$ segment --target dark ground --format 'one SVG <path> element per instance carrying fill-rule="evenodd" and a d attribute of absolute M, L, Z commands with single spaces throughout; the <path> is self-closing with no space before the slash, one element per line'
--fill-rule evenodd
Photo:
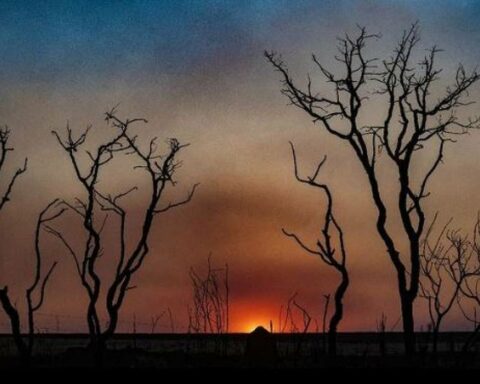
<path fill-rule="evenodd" d="M 480 345 L 474 344 L 468 353 L 461 350 L 469 337 L 470 333 L 444 333 L 440 335 L 438 354 L 433 354 L 431 350 L 431 333 L 417 333 L 417 355 L 407 360 L 403 354 L 401 333 L 343 333 L 338 335 L 338 356 L 334 358 L 326 356 L 322 334 L 266 334 L 262 335 L 242 334 L 216 335 L 188 334 L 117 334 L 109 344 L 104 360 L 104 368 L 121 369 L 125 368 L 194 370 L 210 368 L 243 370 L 248 369 L 303 370 L 327 368 L 336 370 L 340 368 L 385 369 L 402 369 L 406 368 L 427 369 L 447 368 L 451 369 L 480 368 Z M 41 369 L 60 368 L 87 369 L 95 366 L 91 352 L 86 347 L 89 339 L 86 335 L 72 334 L 39 334 L 36 340 L 35 355 L 32 364 L 33 368 Z M 0 335 L 0 369 L 21 367 L 10 335 Z"/>

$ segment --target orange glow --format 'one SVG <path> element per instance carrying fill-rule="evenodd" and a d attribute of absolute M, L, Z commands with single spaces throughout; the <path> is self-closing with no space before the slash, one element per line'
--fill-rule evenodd
<path fill-rule="evenodd" d="M 269 327 L 268 322 L 259 321 L 255 320 L 247 320 L 244 325 L 240 330 L 241 332 L 250 333 L 256 329 L 257 327 L 261 326 L 268 330 L 269 330 Z"/>
<path fill-rule="evenodd" d="M 236 306 L 232 308 L 232 316 L 231 331 L 234 332 L 249 333 L 256 329 L 259 325 L 270 331 L 270 322 L 271 320 L 275 322 L 275 315 L 278 310 L 274 304 L 270 302 L 261 300 L 260 302 L 254 304 L 250 301 L 242 302 L 236 302 Z M 275 324 L 273 324 L 273 325 L 275 329 Z"/>
<path fill-rule="evenodd" d="M 318 190 L 296 182 L 288 140 L 297 146 L 300 173 L 307 176 L 325 154 L 329 158 L 319 178 L 331 187 L 334 197 L 334 209 L 345 236 L 351 283 L 345 297 L 344 317 L 339 331 L 375 331 L 382 312 L 388 317 L 389 327 L 401 316 L 395 271 L 376 228 L 376 210 L 366 175 L 351 149 L 292 106 L 286 107 L 286 98 L 280 94 L 280 77 L 266 61 L 259 48 L 282 51 L 300 80 L 312 64 L 308 53 L 317 51 L 319 35 L 328 54 L 335 49 L 335 36 L 352 27 L 347 17 L 336 25 L 313 23 L 307 35 L 297 26 L 305 20 L 303 10 L 275 17 L 276 22 L 249 26 L 247 38 L 241 38 L 242 47 L 238 47 L 235 33 L 218 34 L 219 39 L 235 37 L 234 42 L 218 40 L 211 56 L 201 49 L 202 55 L 184 55 L 189 59 L 177 68 L 170 66 L 185 54 L 158 59 L 148 51 L 144 61 L 139 55 L 123 66 L 109 66 L 103 60 L 76 71 L 66 64 L 52 81 L 44 80 L 43 66 L 36 62 L 11 68 L 16 77 L 1 79 L 0 123 L 11 126 L 14 151 L 9 154 L 7 180 L 27 156 L 32 166 L 16 186 L 12 198 L 0 215 L 0 283 L 20 298 L 32 278 L 34 229 L 38 214 L 54 197 L 71 201 L 85 195 L 64 152 L 49 132 L 54 129 L 64 134 L 67 120 L 78 135 L 89 123 L 94 126 L 87 146 L 92 149 L 111 133 L 104 120 L 104 112 L 120 101 L 120 118 L 146 117 L 149 123 L 137 126 L 140 142 L 158 136 L 159 151 L 166 151 L 164 139 L 172 136 L 192 145 L 181 152 L 177 186 L 159 204 L 183 200 L 194 183 L 202 183 L 191 202 L 156 218 L 148 241 L 150 251 L 134 280 L 138 289 L 130 290 L 122 308 L 120 332 L 131 332 L 134 313 L 138 332 L 151 332 L 151 319 L 170 308 L 177 332 L 188 331 L 188 306 L 193 307 L 189 269 L 193 267 L 204 275 L 208 254 L 215 269 L 229 264 L 230 291 L 229 332 L 249 332 L 259 325 L 275 331 L 292 329 L 285 321 L 285 308 L 292 293 L 313 318 L 309 330 L 322 329 L 324 294 L 333 294 L 340 275 L 282 233 L 282 228 L 297 234 L 310 246 L 314 248 L 324 221 L 325 202 Z M 431 180 L 428 214 L 440 210 L 439 226 L 452 216 L 455 228 L 470 229 L 478 208 L 479 172 L 480 156 L 480 135 L 476 131 L 450 147 L 446 161 Z M 42 232 L 46 266 L 60 262 L 48 285 L 42 313 L 56 316 L 38 316 L 38 327 L 55 331 L 58 314 L 61 332 L 87 332 L 85 313 L 88 301 L 73 261 L 61 240 Z M 128 250 L 140 231 L 146 192 L 151 188 L 143 171 L 131 169 L 133 159 L 118 155 L 118 163 L 105 168 L 99 188 L 105 193 L 125 192 L 136 184 L 140 189 L 122 202 L 128 214 Z M 457 58 L 458 46 L 454 41 L 471 41 L 469 33 L 452 26 L 446 34 L 439 23 L 429 23 L 425 45 L 448 35 L 441 45 L 446 51 L 438 65 L 453 68 L 459 59 L 469 66 L 478 60 L 478 49 L 462 50 L 466 57 Z M 409 248 L 396 207 L 398 181 L 392 177 L 387 158 L 378 170 L 388 207 L 395 211 L 387 224 L 402 253 Z M 118 258 L 118 219 L 111 216 L 105 227 L 105 254 L 98 266 L 106 280 L 102 287 L 102 300 Z M 372 42 L 377 57 L 389 57 L 392 46 L 387 41 L 396 41 L 405 26 L 403 16 L 384 29 L 386 41 Z M 80 252 L 85 233 L 80 220 L 72 214 L 57 226 Z M 362 124 L 375 124 L 384 120 L 382 97 L 372 97 L 372 103 L 361 117 Z M 389 6 L 358 5 L 366 21 L 389 10 Z M 417 326 L 430 322 L 425 300 L 417 300 Z M 456 308 L 454 317 L 446 318 L 446 328 L 464 323 L 462 313 Z M 388 12 L 414 16 L 416 8 L 401 4 Z M 155 332 L 172 332 L 169 316 L 162 317 Z M 81 63 L 92 55 L 76 48 L 71 62 Z M 418 174 L 429 166 L 430 148 L 419 159 Z M 5 315 L 0 311 L 0 333 L 9 331 Z M 304 319 L 295 307 L 295 322 L 301 330 Z M 318 89 L 328 91 L 328 87 L 318 78 Z M 431 97 L 443 97 L 438 86 Z M 471 100 L 480 99 L 480 86 Z M 0 194 L 6 189 L 1 174 Z M 444 73 L 447 83 L 455 73 Z M 164 58 L 169 65 L 159 68 Z"/>

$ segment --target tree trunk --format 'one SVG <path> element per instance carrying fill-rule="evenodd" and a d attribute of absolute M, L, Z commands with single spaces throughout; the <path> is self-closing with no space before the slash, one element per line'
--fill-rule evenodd
<path fill-rule="evenodd" d="M 438 351 L 438 340 L 439 330 L 438 326 L 434 326 L 433 328 L 432 347 L 434 356 L 436 356 Z"/>
<path fill-rule="evenodd" d="M 21 334 L 20 323 L 20 318 L 17 310 L 12 304 L 9 297 L 8 292 L 8 288 L 4 287 L 3 289 L 0 289 L 0 302 L 3 308 L 9 319 L 13 338 L 22 364 L 24 366 L 29 366 L 30 364 L 31 350 L 27 346 Z"/>
<path fill-rule="evenodd" d="M 345 267 L 341 267 L 340 271 L 342 279 L 334 295 L 335 311 L 330 321 L 328 336 L 328 354 L 331 356 L 336 356 L 337 352 L 337 347 L 336 343 L 337 337 L 337 329 L 339 324 L 343 317 L 343 298 L 347 289 L 349 284 L 349 280 L 348 273 Z"/>
<path fill-rule="evenodd" d="M 405 352 L 406 356 L 411 356 L 415 354 L 416 347 L 415 344 L 414 320 L 413 313 L 413 300 L 405 293 L 401 293 L 401 304 L 403 324 L 403 332 Z"/>
<path fill-rule="evenodd" d="M 337 342 L 336 344 L 337 338 L 337 333 L 336 329 L 330 328 L 328 334 L 328 354 L 331 356 L 336 356 L 337 352 Z"/>
<path fill-rule="evenodd" d="M 98 336 L 92 337 L 88 346 L 88 349 L 93 359 L 92 363 L 95 368 L 103 368 L 105 362 L 106 340 L 100 335 L 96 335 Z"/>

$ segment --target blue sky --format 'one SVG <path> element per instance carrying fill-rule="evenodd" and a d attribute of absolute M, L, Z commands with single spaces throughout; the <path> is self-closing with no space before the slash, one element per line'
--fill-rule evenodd
<path fill-rule="evenodd" d="M 277 14 L 290 12 L 286 2 L 277 2 L 173 1 L 55 1 L 36 2 L 9 1 L 0 3 L 0 54 L 3 58 L 1 65 L 2 70 L 40 76 L 58 72 L 98 71 L 105 73 L 116 67 L 136 68 L 154 65 L 164 71 L 176 71 L 189 70 L 188 66 L 218 52 L 239 49 L 250 33 L 260 33 Z"/>
<path fill-rule="evenodd" d="M 266 46 L 282 29 L 278 24 L 283 25 L 286 31 L 303 22 L 313 20 L 321 24 L 333 16 L 344 15 L 345 20 L 351 20 L 358 8 L 400 7 L 414 12 L 425 26 L 434 25 L 445 30 L 454 26 L 478 39 L 478 18 L 480 11 L 480 2 L 472 1 L 311 1 L 286 1 L 282 0 L 256 1 L 185 0 L 181 1 L 56 1 L 2 1 L 0 5 L 0 69 L 4 75 L 24 77 L 30 80 L 40 80 L 63 75 L 95 73 L 100 76 L 120 70 L 137 70 L 167 72 L 195 71 L 198 65 L 217 55 L 229 55 L 250 54 L 251 42 L 261 40 Z M 357 21 L 361 23 L 366 15 L 359 12 Z"/>

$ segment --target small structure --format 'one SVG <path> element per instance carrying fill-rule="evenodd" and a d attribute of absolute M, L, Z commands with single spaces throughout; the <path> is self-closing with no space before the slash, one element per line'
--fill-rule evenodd
<path fill-rule="evenodd" d="M 277 352 L 276 341 L 273 335 L 261 326 L 259 326 L 247 336 L 245 355 L 246 360 L 249 365 L 258 366 L 267 366 L 274 365 L 277 360 Z"/>

